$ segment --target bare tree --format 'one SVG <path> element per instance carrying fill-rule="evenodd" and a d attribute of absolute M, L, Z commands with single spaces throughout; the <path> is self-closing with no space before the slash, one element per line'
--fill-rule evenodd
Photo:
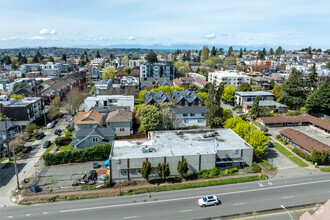
<path fill-rule="evenodd" d="M 81 105 L 84 101 L 84 95 L 82 91 L 81 91 L 77 88 L 75 88 L 67 94 L 66 99 L 65 106 L 64 104 L 64 109 L 70 113 L 70 114 L 74 114 L 75 112 L 79 111 L 80 104 Z"/>

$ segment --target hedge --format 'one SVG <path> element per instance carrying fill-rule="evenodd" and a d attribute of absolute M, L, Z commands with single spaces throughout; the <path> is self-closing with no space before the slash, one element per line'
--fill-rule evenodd
<path fill-rule="evenodd" d="M 72 137 L 57 137 L 55 140 L 55 144 L 60 146 L 69 145 L 71 143 L 72 139 Z"/>
<path fill-rule="evenodd" d="M 192 178 L 205 179 L 211 178 L 215 178 L 225 176 L 229 176 L 234 174 L 239 171 L 238 170 L 236 167 L 234 167 L 230 169 L 223 170 L 219 170 L 219 169 L 215 167 L 211 169 L 207 169 L 198 171 L 191 175 Z"/>
<path fill-rule="evenodd" d="M 304 159 L 308 161 L 311 161 L 310 155 L 308 155 L 308 154 L 303 152 L 300 150 L 296 148 L 293 148 L 292 151 Z"/>
<path fill-rule="evenodd" d="M 259 165 L 255 162 L 253 162 L 252 165 L 253 171 L 254 173 L 258 173 L 261 172 L 261 169 Z"/>
<path fill-rule="evenodd" d="M 111 150 L 111 146 L 110 142 L 105 144 L 99 144 L 83 149 L 78 149 L 69 151 L 65 151 L 56 153 L 46 153 L 43 157 L 46 166 L 59 164 L 84 162 L 96 160 L 103 160 L 108 158 L 110 154 Z"/>

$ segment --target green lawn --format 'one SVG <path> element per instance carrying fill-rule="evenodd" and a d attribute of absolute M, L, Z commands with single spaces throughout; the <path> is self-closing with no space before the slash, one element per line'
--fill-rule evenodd
<path fill-rule="evenodd" d="M 321 171 L 324 172 L 330 172 L 330 167 L 324 167 L 326 168 L 321 168 Z"/>
<path fill-rule="evenodd" d="M 266 170 L 271 171 L 275 171 L 275 168 L 266 160 L 264 160 L 261 162 L 260 163 Z"/>
<path fill-rule="evenodd" d="M 55 144 L 55 143 L 54 141 L 48 149 L 47 147 L 47 149 L 44 153 L 40 158 L 40 160 L 43 160 L 43 155 L 50 152 L 54 146 Z"/>
<path fill-rule="evenodd" d="M 298 165 L 302 167 L 308 167 L 308 164 L 307 164 L 303 161 L 297 157 L 281 145 L 279 143 L 275 142 L 273 143 L 275 148 L 290 159 L 292 161 Z"/>
<path fill-rule="evenodd" d="M 62 151 L 64 151 L 71 150 L 73 146 L 71 145 L 64 145 L 66 146 L 61 146 L 59 150 Z"/>
<path fill-rule="evenodd" d="M 29 140 L 29 142 L 33 142 L 37 139 L 34 137 L 33 137 Z"/>

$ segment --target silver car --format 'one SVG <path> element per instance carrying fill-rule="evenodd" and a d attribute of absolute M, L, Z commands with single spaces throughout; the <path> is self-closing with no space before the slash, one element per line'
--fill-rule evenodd
<path fill-rule="evenodd" d="M 218 205 L 220 203 L 217 197 L 215 196 L 208 196 L 203 198 L 202 198 L 198 200 L 198 202 L 199 206 L 204 207 L 214 205 Z"/>

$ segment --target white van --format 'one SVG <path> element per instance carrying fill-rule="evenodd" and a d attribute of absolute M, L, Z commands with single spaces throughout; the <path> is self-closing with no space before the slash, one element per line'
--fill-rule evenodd
<path fill-rule="evenodd" d="M 47 129 L 50 129 L 54 127 L 55 125 L 54 121 L 52 121 L 52 122 L 47 124 Z"/>

